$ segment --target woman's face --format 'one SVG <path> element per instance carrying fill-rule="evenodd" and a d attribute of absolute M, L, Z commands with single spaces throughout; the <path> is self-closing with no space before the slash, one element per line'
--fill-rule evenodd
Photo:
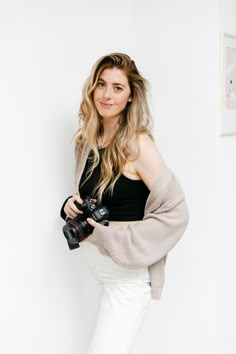
<path fill-rule="evenodd" d="M 126 108 L 127 102 L 131 102 L 132 98 L 131 95 L 131 91 L 126 74 L 120 69 L 115 67 L 111 68 L 104 69 L 100 76 L 96 87 L 94 91 L 93 98 L 95 106 L 100 115 L 104 118 L 113 118 L 118 120 L 121 112 Z"/>

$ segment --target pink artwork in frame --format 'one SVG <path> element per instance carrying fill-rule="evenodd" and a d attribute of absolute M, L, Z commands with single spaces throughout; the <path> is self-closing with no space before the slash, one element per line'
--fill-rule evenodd
<path fill-rule="evenodd" d="M 236 109 L 236 48 L 226 47 L 226 70 L 225 77 L 226 88 L 225 107 L 227 109 Z"/>
<path fill-rule="evenodd" d="M 222 32 L 220 40 L 220 87 L 219 94 L 220 92 L 219 101 L 220 106 L 219 115 L 219 120 L 218 129 L 219 135 L 224 136 L 236 135 L 236 34 L 231 34 Z"/>

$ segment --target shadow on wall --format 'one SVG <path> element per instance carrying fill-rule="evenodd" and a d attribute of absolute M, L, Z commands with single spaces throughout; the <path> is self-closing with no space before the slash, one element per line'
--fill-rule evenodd
<path fill-rule="evenodd" d="M 48 242 L 45 248 L 42 265 L 43 280 L 41 285 L 44 289 L 44 300 L 49 306 L 53 320 L 55 324 L 55 318 L 59 318 L 63 319 L 63 336 L 67 337 L 66 341 L 73 342 L 79 344 L 79 349 L 86 348 L 93 329 L 98 305 L 100 298 L 101 292 L 85 265 L 86 263 L 85 255 L 82 247 L 76 249 L 72 251 L 68 247 L 67 242 L 62 231 L 63 221 L 59 222 L 55 219 L 48 236 Z"/>

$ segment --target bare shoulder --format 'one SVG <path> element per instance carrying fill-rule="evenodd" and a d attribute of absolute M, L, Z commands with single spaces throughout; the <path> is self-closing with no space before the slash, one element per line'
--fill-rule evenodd
<path fill-rule="evenodd" d="M 138 161 L 148 157 L 157 159 L 161 159 L 161 156 L 158 149 L 156 144 L 152 138 L 149 135 L 145 134 L 139 134 L 136 139 L 132 139 L 129 144 L 129 149 L 131 158 L 133 158 Z"/>
<path fill-rule="evenodd" d="M 130 151 L 133 156 L 136 154 L 136 158 L 134 162 L 134 167 L 136 171 L 140 177 L 145 183 L 150 190 L 161 173 L 164 163 L 164 162 L 155 142 L 149 135 L 145 134 L 140 134 L 137 139 L 136 139 L 130 143 Z M 137 155 L 137 151 L 139 152 Z"/>
<path fill-rule="evenodd" d="M 157 152 L 157 147 L 154 141 L 149 135 L 145 134 L 140 134 L 138 137 L 138 145 L 140 149 L 140 153 L 144 152 L 148 150 L 156 150 Z"/>
<path fill-rule="evenodd" d="M 131 139 L 128 146 L 131 158 L 137 158 L 138 151 L 139 153 L 142 151 L 155 146 L 155 144 L 152 138 L 147 134 L 139 134 Z"/>

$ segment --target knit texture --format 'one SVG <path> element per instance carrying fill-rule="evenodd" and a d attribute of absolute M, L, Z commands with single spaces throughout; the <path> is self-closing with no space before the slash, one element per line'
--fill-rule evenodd
<path fill-rule="evenodd" d="M 188 223 L 189 215 L 183 191 L 178 180 L 172 171 L 165 165 L 151 190 L 145 206 L 144 219 L 125 226 L 118 226 L 112 225 L 107 227 L 99 224 L 94 228 L 93 234 L 89 237 L 89 241 L 96 245 L 102 254 L 109 256 L 116 262 L 125 267 L 132 268 L 149 267 L 153 299 L 160 299 L 164 283 L 164 271 L 167 255 L 184 233 Z M 76 188 L 78 194 L 78 183 L 82 173 L 88 154 L 88 152 L 79 158 L 78 173 L 76 180 Z"/>

